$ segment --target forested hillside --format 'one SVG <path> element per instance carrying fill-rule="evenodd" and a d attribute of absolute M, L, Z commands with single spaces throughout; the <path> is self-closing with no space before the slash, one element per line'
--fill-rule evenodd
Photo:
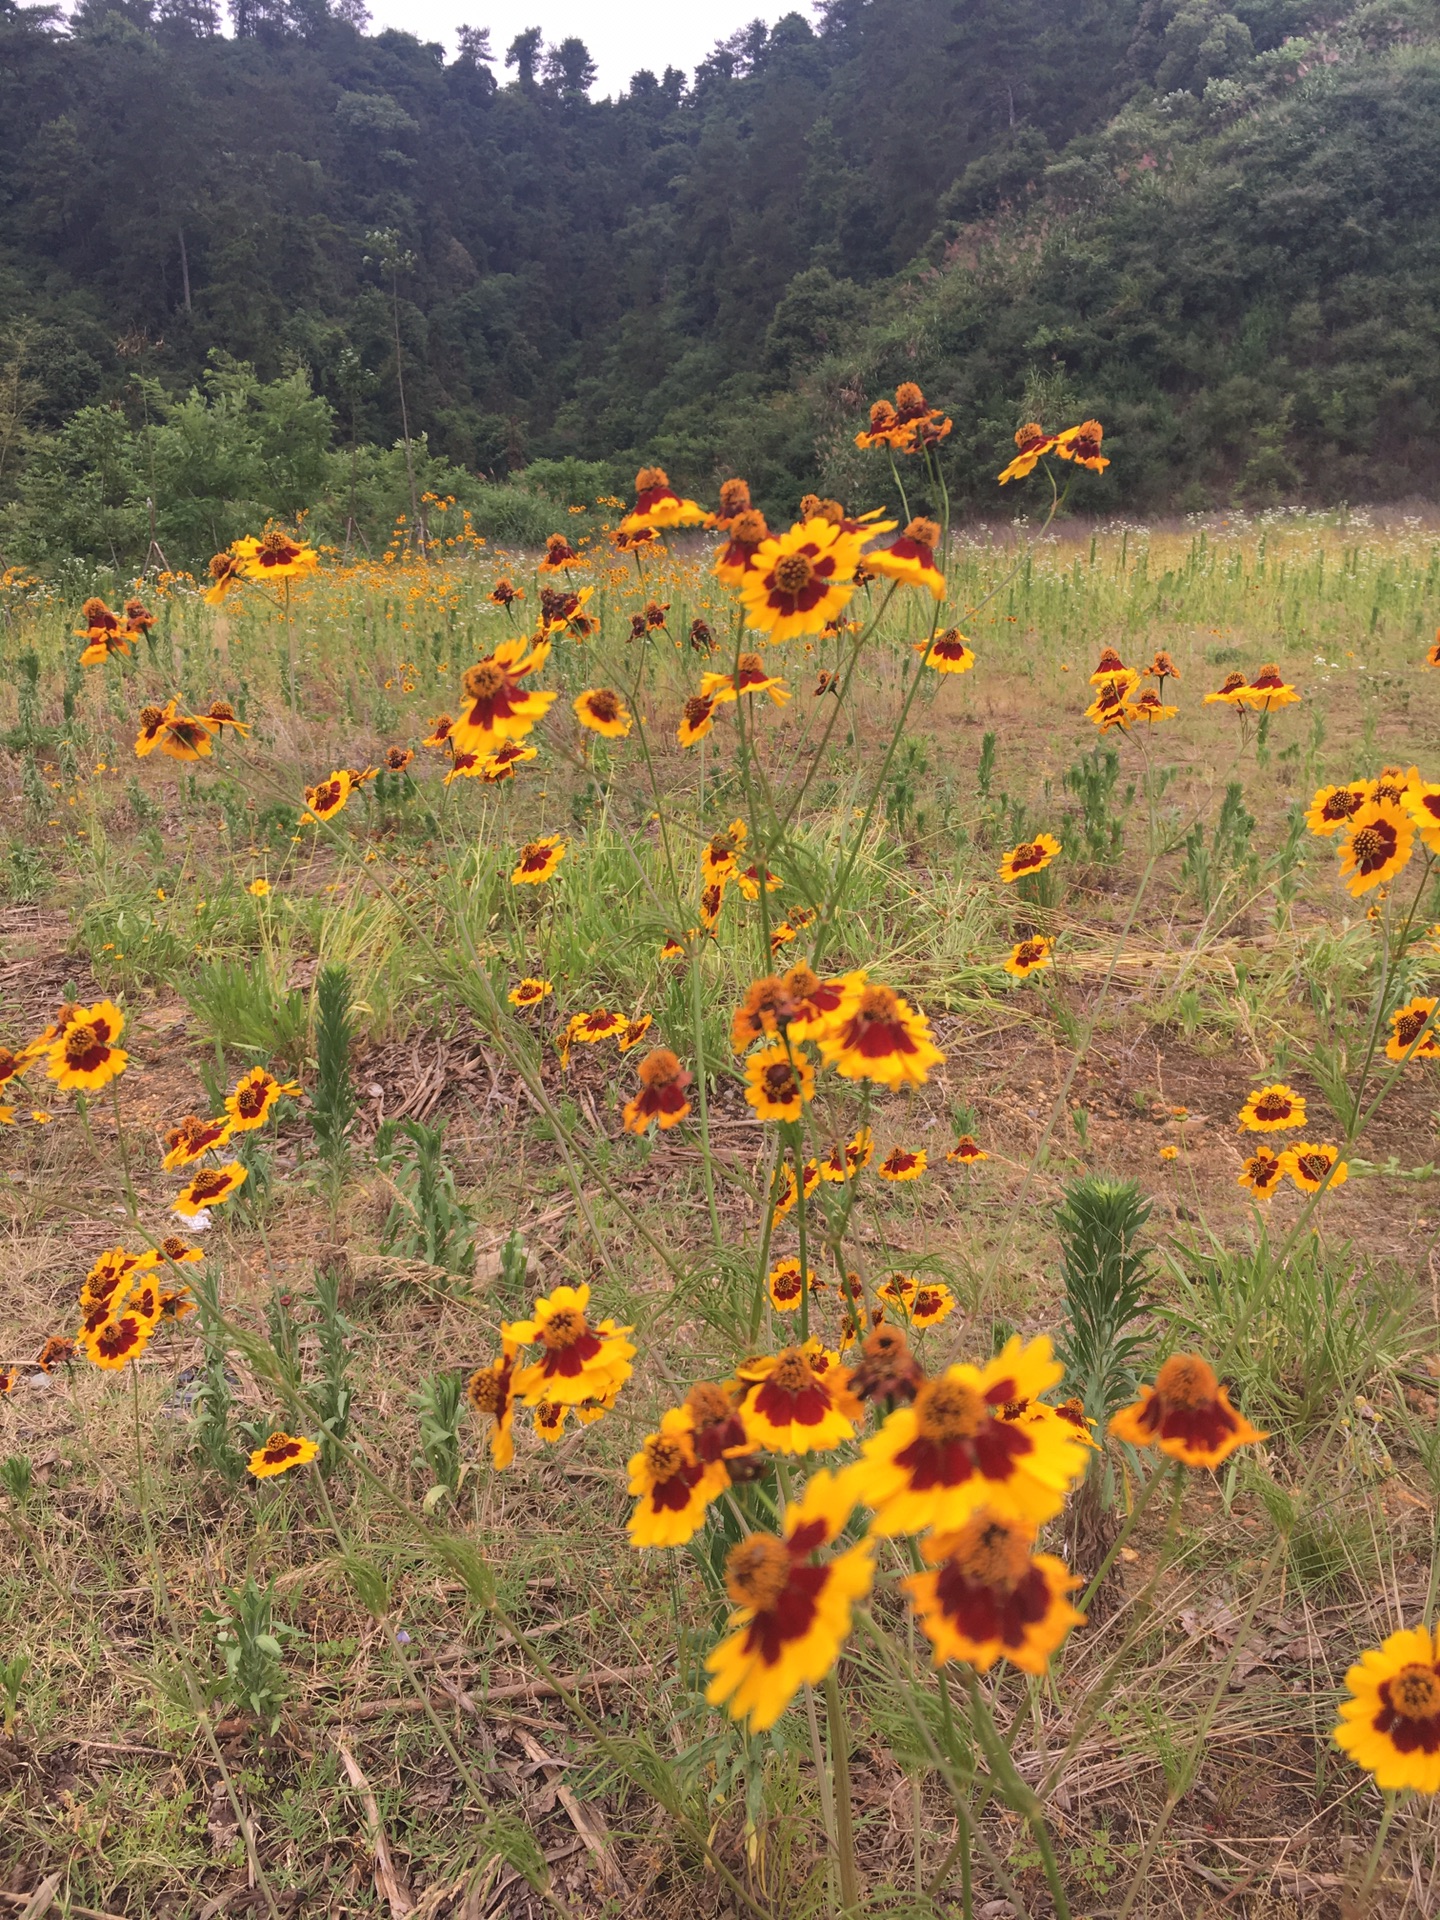
<path fill-rule="evenodd" d="M 991 478 L 1021 418 L 1096 412 L 1115 462 L 1093 494 L 1100 507 L 1177 507 L 1284 496 L 1384 500 L 1431 488 L 1440 456 L 1440 22 L 1432 0 L 840 0 L 735 35 L 691 75 L 637 73 L 623 97 L 595 101 L 588 49 L 530 32 L 500 49 L 477 24 L 454 57 L 401 32 L 370 33 L 352 0 L 234 0 L 226 33 L 213 0 L 86 0 L 70 15 L 0 0 L 0 542 L 8 560 L 141 559 L 154 529 L 176 565 L 201 557 L 256 511 L 319 510 L 376 529 L 406 498 L 396 440 L 422 434 L 421 479 L 487 507 L 474 476 L 571 492 L 622 487 L 640 457 L 663 459 L 692 490 L 743 470 L 764 500 L 788 507 L 819 466 L 834 491 L 855 491 L 853 435 L 873 394 L 914 376 L 952 412 L 955 495 L 994 506 Z"/>

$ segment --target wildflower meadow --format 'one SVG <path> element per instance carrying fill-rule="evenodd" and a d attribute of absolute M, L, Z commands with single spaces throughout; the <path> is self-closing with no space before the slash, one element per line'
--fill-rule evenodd
<path fill-rule="evenodd" d="M 0 585 L 0 1186 L 7 1210 L 0 1348 L 0 1912 L 94 1916 L 338 1915 L 1123 1920 L 1146 1915 L 1423 1916 L 1439 1910 L 1440 1293 L 1434 1153 L 1440 1106 L 1440 531 L 1426 519 L 1279 511 L 1151 527 L 1096 519 L 1086 493 L 1111 464 L 1101 421 L 1031 422 L 984 484 L 1009 522 L 961 519 L 946 408 L 912 382 L 875 399 L 853 449 L 862 489 L 766 519 L 739 476 L 708 488 L 650 464 L 628 498 L 577 499 L 541 549 L 499 549 L 450 496 L 429 494 L 377 555 L 319 544 L 303 520 L 257 526 L 200 573 L 102 577 L 88 599 L 13 569 Z"/>

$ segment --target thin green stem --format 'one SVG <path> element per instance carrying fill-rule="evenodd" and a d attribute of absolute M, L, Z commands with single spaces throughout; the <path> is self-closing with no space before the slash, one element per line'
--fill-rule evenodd
<path fill-rule="evenodd" d="M 833 1665 L 824 1682 L 828 1736 L 834 1784 L 833 1793 L 842 1913 L 847 1916 L 859 1915 L 860 1895 L 856 1860 L 849 1765 L 849 1735 L 835 1671 Z"/>

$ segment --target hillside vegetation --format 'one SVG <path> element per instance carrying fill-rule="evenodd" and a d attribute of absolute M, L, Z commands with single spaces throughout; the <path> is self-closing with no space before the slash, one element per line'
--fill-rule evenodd
<path fill-rule="evenodd" d="M 398 441 L 415 439 L 416 487 L 456 493 L 500 537 L 538 539 L 547 519 L 505 482 L 571 505 L 624 489 L 641 458 L 659 458 L 695 489 L 743 471 L 771 511 L 789 511 L 804 485 L 853 492 L 864 396 L 914 376 L 954 414 L 955 498 L 975 503 L 1023 418 L 1102 416 L 1118 456 L 1092 497 L 1098 509 L 1186 509 L 1299 496 L 1318 502 L 1397 499 L 1432 486 L 1440 383 L 1440 24 L 1433 0 L 968 0 L 838 0 L 726 40 L 693 74 L 639 72 L 621 97 L 596 101 L 586 46 L 525 32 L 503 51 L 467 28 L 455 58 L 403 32 L 370 33 L 352 0 L 235 0 L 226 34 L 210 0 L 86 0 L 73 12 L 0 3 L 0 543 L 9 562 L 140 565 L 153 538 L 172 566 L 195 565 L 262 514 L 315 510 L 320 531 L 377 539 L 413 495 Z"/>

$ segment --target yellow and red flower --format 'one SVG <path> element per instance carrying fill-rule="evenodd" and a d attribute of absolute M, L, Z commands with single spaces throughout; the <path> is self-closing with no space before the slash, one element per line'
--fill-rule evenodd
<path fill-rule="evenodd" d="M 822 1350 L 814 1338 L 803 1346 L 790 1346 L 773 1356 L 759 1356 L 743 1361 L 736 1369 L 742 1419 L 752 1441 L 767 1450 L 788 1455 L 827 1451 L 853 1438 L 862 1407 L 849 1393 L 842 1376 L 817 1372 L 813 1363 Z"/>
<path fill-rule="evenodd" d="M 743 652 L 738 656 L 736 673 L 711 672 L 702 675 L 700 695 L 716 706 L 741 698 L 766 692 L 774 705 L 781 706 L 791 698 L 784 679 L 769 675 L 760 654 Z"/>
<path fill-rule="evenodd" d="M 981 1369 L 967 1363 L 954 1365 L 919 1389 L 913 1406 L 896 1409 L 868 1442 L 855 1469 L 857 1495 L 874 1509 L 873 1531 L 883 1536 L 959 1528 L 982 1506 L 1034 1527 L 1060 1512 L 1068 1487 L 1084 1469 L 1084 1450 L 1076 1437 L 1058 1426 L 1030 1427 L 1004 1421 L 1000 1416 L 1011 1401 L 1037 1399 L 1063 1377 L 1063 1368 L 1053 1360 L 1050 1340 L 1042 1336 L 1024 1345 L 1017 1335 Z"/>
<path fill-rule="evenodd" d="M 738 853 L 744 847 L 747 837 L 746 823 L 741 819 L 736 819 L 724 830 L 713 835 L 702 850 L 701 859 L 702 882 L 707 886 L 728 884 L 738 873 Z"/>
<path fill-rule="evenodd" d="M 807 1288 L 812 1293 L 819 1290 L 819 1283 L 813 1269 L 807 1267 L 802 1274 L 801 1263 L 797 1257 L 789 1256 L 778 1261 L 770 1268 L 767 1278 L 768 1291 L 772 1307 L 779 1312 L 798 1311 Z"/>
<path fill-rule="evenodd" d="M 1015 432 L 1016 455 L 998 476 L 998 483 L 1004 485 L 1015 479 L 1027 478 L 1040 459 L 1056 450 L 1056 436 L 1048 434 L 1038 422 L 1028 422 Z"/>
<path fill-rule="evenodd" d="M 1104 471 L 1111 462 L 1102 456 L 1103 428 L 1100 422 L 1092 419 L 1065 430 L 1056 436 L 1054 451 L 1058 457 L 1084 467 L 1098 474 Z"/>
<path fill-rule="evenodd" d="M 465 1400 L 477 1417 L 491 1422 L 489 1441 L 492 1464 L 498 1472 L 510 1466 L 514 1456 L 513 1427 L 514 1399 L 513 1389 L 514 1367 L 518 1347 L 511 1339 L 502 1341 L 502 1354 L 486 1366 L 473 1371 L 466 1382 Z"/>
<path fill-rule="evenodd" d="M 1271 1198 L 1283 1180 L 1285 1172 L 1283 1156 L 1264 1148 L 1258 1148 L 1255 1153 L 1245 1159 L 1237 1183 L 1248 1189 L 1257 1200 L 1265 1201 Z"/>
<path fill-rule="evenodd" d="M 845 991 L 830 1021 L 816 1036 L 822 1059 L 846 1079 L 868 1079 L 887 1087 L 924 1084 L 931 1068 L 943 1064 L 945 1055 L 931 1042 L 928 1020 L 889 987 L 869 982 L 863 969 L 847 977 Z"/>
<path fill-rule="evenodd" d="M 940 673 L 962 673 L 973 669 L 976 657 L 966 637 L 959 628 L 951 627 L 935 634 L 930 642 L 915 642 L 915 650 L 924 656 L 924 664 Z"/>
<path fill-rule="evenodd" d="M 304 788 L 306 811 L 301 817 L 300 825 L 325 823 L 344 809 L 354 789 L 354 783 L 348 770 L 339 768 L 314 786 Z"/>
<path fill-rule="evenodd" d="M 868 1592 L 873 1578 L 873 1543 L 867 1539 L 822 1563 L 810 1557 L 839 1537 L 855 1504 L 845 1478 L 822 1471 L 811 1477 L 799 1501 L 786 1507 L 784 1538 L 755 1532 L 731 1548 L 725 1571 L 726 1590 L 737 1609 L 730 1622 L 731 1633 L 710 1654 L 705 1665 L 713 1676 L 706 1697 L 712 1705 L 724 1705 L 734 1720 L 746 1720 L 752 1733 L 762 1732 L 775 1723 L 803 1684 L 817 1685 L 831 1669 L 850 1630 L 854 1604 Z"/>
<path fill-rule="evenodd" d="M 249 1472 L 257 1479 L 276 1477 L 308 1463 L 318 1456 L 320 1450 L 318 1444 L 304 1436 L 293 1436 L 278 1429 L 269 1435 L 262 1445 L 251 1453 L 247 1463 Z"/>
<path fill-rule="evenodd" d="M 891 1182 L 904 1182 L 919 1178 L 926 1170 L 928 1163 L 927 1153 L 924 1149 L 912 1150 L 897 1145 L 893 1147 L 877 1169 L 878 1177 Z"/>
<path fill-rule="evenodd" d="M 1039 1675 L 1071 1629 L 1085 1621 L 1066 1596 L 1082 1584 L 1057 1556 L 1032 1553 L 1034 1530 L 1011 1516 L 981 1508 L 958 1530 L 928 1536 L 921 1548 L 932 1571 L 915 1573 L 902 1580 L 933 1650 L 936 1667 L 955 1659 L 985 1673 L 1002 1657 L 1024 1671 Z"/>
<path fill-rule="evenodd" d="M 297 1097 L 301 1090 L 297 1081 L 281 1083 L 265 1068 L 257 1066 L 242 1076 L 223 1104 L 230 1119 L 229 1132 L 254 1130 L 265 1124 L 278 1100 L 283 1096 Z"/>
<path fill-rule="evenodd" d="M 626 1015 L 601 1008 L 572 1016 L 559 1040 L 562 1064 L 566 1062 L 572 1044 L 597 1044 L 624 1031 L 629 1024 Z"/>
<path fill-rule="evenodd" d="M 762 1120 L 795 1122 L 801 1118 L 804 1106 L 814 1097 L 814 1069 L 802 1047 L 779 1042 L 759 1049 L 746 1060 L 744 1070 L 747 1084 L 745 1098 Z"/>
<path fill-rule="evenodd" d="M 1424 845 L 1431 853 L 1440 854 L 1440 784 L 1421 781 L 1416 777 L 1407 784 L 1403 797 L 1403 803 L 1412 819 Z"/>
<path fill-rule="evenodd" d="M 1199 1355 L 1174 1354 L 1160 1368 L 1154 1386 L 1142 1385 L 1139 1400 L 1113 1414 L 1109 1423 L 1110 1434 L 1137 1447 L 1156 1446 L 1164 1454 L 1194 1468 L 1216 1468 L 1241 1445 L 1256 1443 L 1269 1436 L 1252 1426 L 1231 1403 L 1227 1389 L 1221 1385 L 1209 1364 Z"/>
<path fill-rule="evenodd" d="M 1342 785 L 1323 787 L 1317 791 L 1305 816 L 1306 825 L 1311 833 L 1321 837 L 1329 837 L 1344 828 L 1365 803 L 1368 796 L 1368 783 L 1353 782 Z"/>
<path fill-rule="evenodd" d="M 163 755 L 185 762 L 192 762 L 212 754 L 211 735 L 218 730 L 214 722 L 204 718 L 178 714 L 176 701 L 172 698 L 163 709 L 147 705 L 140 711 L 140 730 L 135 742 L 136 757 L 146 757 L 157 748 Z"/>
<path fill-rule="evenodd" d="M 574 549 L 563 534 L 554 533 L 547 536 L 545 556 L 537 565 L 537 571 L 542 574 L 560 573 L 570 568 L 588 564 L 585 558 Z"/>
<path fill-rule="evenodd" d="M 232 543 L 231 551 L 240 563 L 241 571 L 246 578 L 259 581 L 274 581 L 304 578 L 315 571 L 319 564 L 319 554 L 306 543 L 295 540 L 279 529 L 272 528 L 258 538 L 246 537 Z"/>
<path fill-rule="evenodd" d="M 946 1156 L 948 1162 L 965 1165 L 971 1165 L 989 1158 L 988 1153 L 981 1148 L 970 1133 L 962 1133 L 957 1139 L 955 1147 L 948 1152 Z"/>
<path fill-rule="evenodd" d="M 608 687 L 585 690 L 573 701 L 573 708 L 582 726 L 606 738 L 625 738 L 633 727 L 633 717 L 618 694 Z"/>
<path fill-rule="evenodd" d="M 1021 941 L 1015 945 L 1004 963 L 1004 971 L 1018 979 L 1027 978 L 1030 974 L 1051 965 L 1055 939 L 1037 936 Z"/>
<path fill-rule="evenodd" d="M 618 1328 L 609 1318 L 592 1327 L 586 1317 L 591 1288 L 562 1286 L 535 1301 L 531 1320 L 509 1324 L 502 1329 L 503 1337 L 519 1346 L 541 1345 L 542 1357 L 520 1369 L 513 1380 L 516 1399 L 532 1407 L 543 1400 L 569 1406 L 591 1398 L 604 1399 L 619 1388 L 630 1375 L 635 1348 L 625 1337 L 630 1328 Z"/>
<path fill-rule="evenodd" d="M 822 632 L 828 621 L 840 614 L 854 593 L 854 571 L 860 559 L 864 535 L 846 532 L 829 519 L 815 517 L 760 543 L 738 586 L 748 626 L 777 642 Z"/>
<path fill-rule="evenodd" d="M 248 1177 L 247 1169 L 238 1162 L 233 1161 L 219 1167 L 200 1168 L 172 1202 L 173 1210 L 183 1217 L 193 1217 L 228 1199 L 243 1185 Z"/>
<path fill-rule="evenodd" d="M 1359 1766 L 1371 1773 L 1380 1789 L 1392 1793 L 1409 1789 L 1428 1796 L 1440 1792 L 1440 1637 L 1424 1625 L 1391 1633 L 1379 1649 L 1367 1649 L 1344 1677 L 1350 1697 L 1340 1706 L 1340 1722 L 1331 1735 L 1337 1746 Z"/>
<path fill-rule="evenodd" d="M 1285 1084 L 1274 1084 L 1250 1092 L 1236 1120 L 1241 1130 L 1256 1132 L 1284 1130 L 1304 1126 L 1306 1122 L 1306 1105 L 1304 1097 Z"/>
<path fill-rule="evenodd" d="M 678 743 L 685 747 L 691 746 L 713 731 L 715 708 L 720 702 L 713 695 L 697 694 L 687 697 L 682 712 L 681 722 L 677 732 Z"/>
<path fill-rule="evenodd" d="M 863 555 L 864 564 L 871 573 L 900 582 L 928 589 L 937 602 L 944 599 L 946 590 L 945 576 L 936 564 L 934 549 L 941 539 L 941 527 L 931 519 L 915 518 L 910 521 L 902 535 L 887 547 L 869 550 Z"/>
<path fill-rule="evenodd" d="M 131 1311 L 124 1304 L 112 1315 L 81 1328 L 80 1342 L 90 1362 L 103 1370 L 118 1371 L 142 1355 L 154 1331 L 158 1313 L 155 1317 Z"/>
<path fill-rule="evenodd" d="M 220 605 L 229 592 L 240 585 L 243 577 L 241 561 L 234 553 L 227 551 L 214 554 L 208 564 L 207 571 L 212 584 L 203 596 L 206 603 L 212 606 Z"/>
<path fill-rule="evenodd" d="M 551 646 L 548 638 L 531 641 L 522 635 L 499 642 L 493 652 L 463 674 L 465 701 L 449 732 L 455 749 L 487 756 L 504 740 L 524 738 L 558 698 L 556 692 L 527 689 L 523 683 L 547 663 Z"/>
<path fill-rule="evenodd" d="M 908 1305 L 908 1316 L 912 1326 L 920 1331 L 942 1323 L 953 1311 L 956 1303 L 950 1288 L 941 1281 L 918 1283 Z"/>
<path fill-rule="evenodd" d="M 1394 799 L 1370 800 L 1353 815 L 1347 826 L 1340 858 L 1340 874 L 1353 898 L 1388 881 L 1407 864 L 1413 849 L 1415 827 L 1411 815 Z"/>
<path fill-rule="evenodd" d="M 1434 1016 L 1439 1003 L 1435 997 L 1416 996 L 1390 1015 L 1391 1032 L 1387 1040 L 1385 1051 L 1388 1058 L 1395 1061 L 1440 1059 L 1440 1036 L 1437 1032 Z"/>
<path fill-rule="evenodd" d="M 1286 683 L 1275 664 L 1262 665 L 1256 677 L 1248 684 L 1241 696 L 1244 705 L 1259 711 L 1268 712 L 1300 701 L 1301 696 L 1293 686 Z"/>
<path fill-rule="evenodd" d="M 640 1092 L 625 1104 L 622 1123 L 627 1131 L 642 1135 L 653 1122 L 663 1131 L 675 1126 L 689 1114 L 691 1104 L 687 1093 L 694 1077 L 668 1048 L 655 1048 L 639 1062 Z"/>
<path fill-rule="evenodd" d="M 1284 1171 L 1301 1191 L 1310 1194 L 1332 1190 L 1345 1182 L 1348 1175 L 1348 1164 L 1339 1157 L 1339 1149 L 1328 1144 L 1300 1141 L 1292 1144 L 1280 1156 Z"/>
<path fill-rule="evenodd" d="M 518 861 L 510 875 L 511 885 L 546 883 L 553 876 L 568 849 L 562 836 L 552 835 L 524 844 Z"/>
<path fill-rule="evenodd" d="M 431 733 L 422 740 L 422 746 L 438 749 L 444 747 L 449 743 L 453 725 L 453 718 L 448 714 L 441 713 L 432 723 Z"/>
<path fill-rule="evenodd" d="M 799 1197 L 799 1188 L 793 1167 L 787 1162 L 777 1175 L 774 1188 L 775 1196 L 773 1210 L 775 1218 L 781 1218 L 788 1214 L 796 1204 Z M 808 1200 L 818 1188 L 821 1178 L 820 1167 L 813 1157 L 804 1164 L 804 1197 Z"/>
<path fill-rule="evenodd" d="M 635 1548 L 679 1546 L 690 1540 L 703 1524 L 706 1508 L 730 1485 L 730 1475 L 722 1457 L 703 1461 L 696 1453 L 693 1414 L 689 1405 L 665 1411 L 657 1432 L 648 1435 L 628 1464 L 628 1491 L 637 1501 L 626 1527 Z"/>
<path fill-rule="evenodd" d="M 209 1152 L 228 1143 L 234 1120 L 227 1114 L 205 1120 L 195 1115 L 187 1115 L 174 1127 L 167 1130 L 164 1136 L 166 1150 L 162 1163 L 164 1170 L 173 1171 L 192 1164 L 201 1159 Z"/>
<path fill-rule="evenodd" d="M 524 977 L 507 994 L 508 1003 L 517 1008 L 536 1006 L 554 991 L 552 983 L 540 977 Z"/>
<path fill-rule="evenodd" d="M 728 540 L 717 556 L 714 569 L 716 577 L 727 585 L 738 587 L 742 585 L 758 551 L 771 537 L 764 515 L 754 508 L 746 508 L 728 522 Z"/>
<path fill-rule="evenodd" d="M 636 499 L 634 508 L 620 523 L 619 532 L 628 535 L 683 526 L 700 526 L 710 521 L 711 516 L 695 502 L 678 494 L 671 486 L 666 472 L 658 466 L 642 468 L 637 474 L 635 483 Z"/>
<path fill-rule="evenodd" d="M 1243 673 L 1233 672 L 1227 676 L 1219 689 L 1212 692 L 1207 692 L 1203 697 L 1204 704 L 1225 704 L 1238 708 L 1247 704 L 1245 697 L 1249 690 L 1249 685 Z"/>
<path fill-rule="evenodd" d="M 104 1000 L 89 1007 L 73 1007 L 62 1030 L 48 1050 L 47 1076 L 62 1089 L 92 1092 L 103 1088 L 126 1069 L 129 1054 L 116 1044 L 125 1025 L 125 1016 L 111 1001 Z"/>
<path fill-rule="evenodd" d="M 1009 884 L 1048 867 L 1061 851 L 1060 841 L 1048 833 L 1042 831 L 1031 841 L 1021 843 L 1007 852 L 1002 858 L 997 875 L 1002 883 Z"/>

